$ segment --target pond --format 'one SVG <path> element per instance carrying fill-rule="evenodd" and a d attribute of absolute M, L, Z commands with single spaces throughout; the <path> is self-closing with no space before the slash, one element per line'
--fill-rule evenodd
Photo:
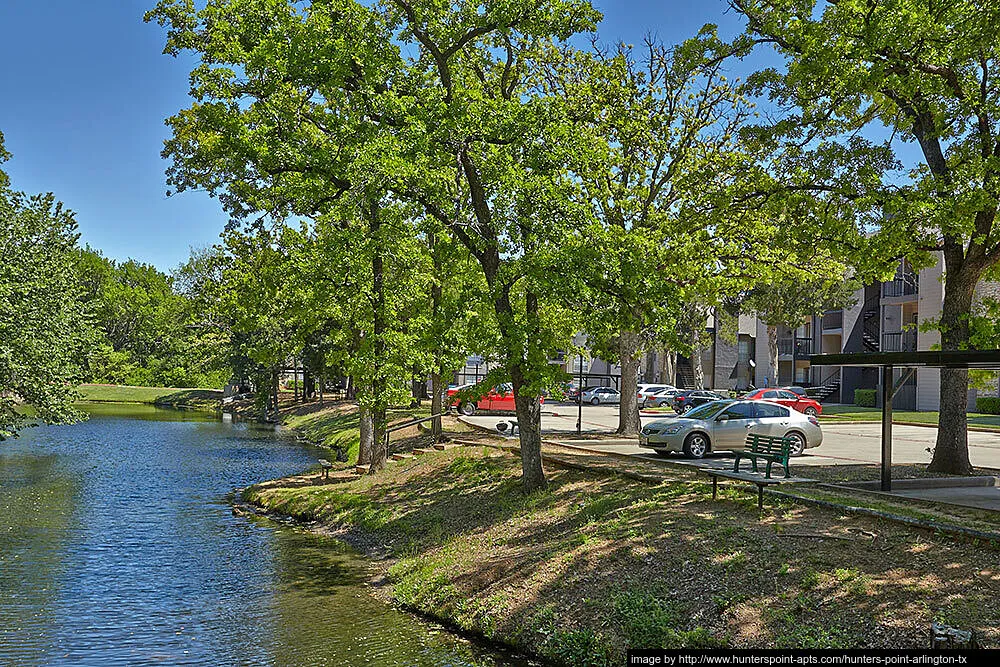
<path fill-rule="evenodd" d="M 225 423 L 198 414 L 137 406 L 88 406 L 92 419 L 72 426 L 46 426 L 29 429 L 18 439 L 0 443 L 0 665 L 455 665 L 527 665 L 522 659 L 467 640 L 376 600 L 364 586 L 371 574 L 369 563 L 340 542 L 268 520 L 235 515 L 230 504 L 231 491 L 255 482 L 299 472 L 323 454 L 269 429 L 246 424 Z"/>

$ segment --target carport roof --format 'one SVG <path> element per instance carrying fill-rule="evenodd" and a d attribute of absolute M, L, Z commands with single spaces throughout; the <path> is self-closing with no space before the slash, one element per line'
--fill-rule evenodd
<path fill-rule="evenodd" d="M 816 366 L 901 367 L 973 368 L 1000 369 L 1000 350 L 970 350 L 968 351 L 926 351 L 828 354 L 813 355 L 809 356 L 810 364 Z"/>

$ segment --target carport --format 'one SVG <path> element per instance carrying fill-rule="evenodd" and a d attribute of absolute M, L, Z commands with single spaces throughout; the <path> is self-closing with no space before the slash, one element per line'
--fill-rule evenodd
<path fill-rule="evenodd" d="M 881 422 L 881 491 L 889 493 L 892 489 L 891 466 L 892 462 L 892 405 L 894 396 L 918 368 L 940 368 L 965 369 L 1000 370 L 1000 350 L 983 351 L 930 351 L 826 354 L 810 356 L 810 365 L 819 366 L 876 367 L 880 369 L 880 376 L 882 407 Z M 891 379 L 896 368 L 906 369 L 894 386 Z"/>

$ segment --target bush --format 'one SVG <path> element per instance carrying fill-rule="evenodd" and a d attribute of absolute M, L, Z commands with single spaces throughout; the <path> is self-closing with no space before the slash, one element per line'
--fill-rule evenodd
<path fill-rule="evenodd" d="M 854 404 L 861 407 L 876 407 L 876 390 L 872 389 L 855 389 L 854 396 Z"/>
<path fill-rule="evenodd" d="M 976 402 L 976 411 L 980 413 L 998 415 L 1000 415 L 1000 397 L 977 397 Z"/>

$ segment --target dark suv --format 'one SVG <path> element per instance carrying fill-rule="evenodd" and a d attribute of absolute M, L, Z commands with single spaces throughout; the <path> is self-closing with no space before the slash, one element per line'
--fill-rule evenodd
<path fill-rule="evenodd" d="M 682 414 L 695 407 L 713 401 L 726 398 L 715 392 L 704 390 L 686 390 L 677 393 L 674 397 L 671 405 L 678 414 Z"/>

